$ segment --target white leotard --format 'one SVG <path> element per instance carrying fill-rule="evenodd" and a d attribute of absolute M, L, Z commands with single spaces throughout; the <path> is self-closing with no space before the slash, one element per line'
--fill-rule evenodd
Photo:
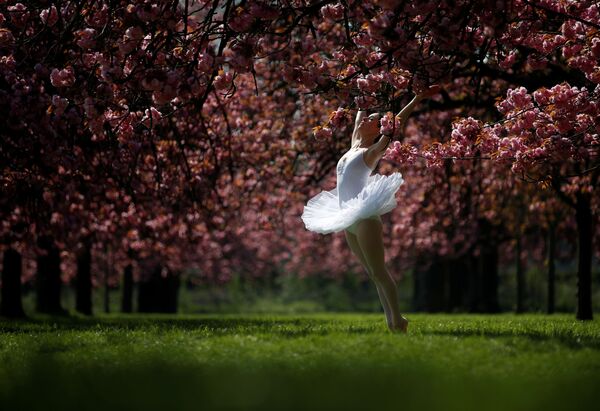
<path fill-rule="evenodd" d="M 397 206 L 395 194 L 404 181 L 400 172 L 395 172 L 389 175 L 371 174 L 373 170 L 364 161 L 363 154 L 368 148 L 362 148 L 355 150 L 350 150 L 337 162 L 337 186 L 331 190 L 324 190 L 308 200 L 301 217 L 307 229 L 314 232 L 324 234 L 346 230 L 353 234 L 358 227 L 357 222 L 370 218 L 380 218 L 379 216 L 389 212 Z"/>
<path fill-rule="evenodd" d="M 358 195 L 365 186 L 372 171 L 364 161 L 363 152 L 367 149 L 365 148 L 353 152 L 349 152 L 337 162 L 337 184 L 339 203 L 341 209 L 342 203 Z"/>

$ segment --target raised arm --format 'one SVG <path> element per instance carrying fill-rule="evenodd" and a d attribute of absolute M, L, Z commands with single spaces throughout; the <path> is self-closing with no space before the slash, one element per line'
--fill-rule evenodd
<path fill-rule="evenodd" d="M 401 127 L 404 127 L 408 118 L 418 103 L 425 98 L 429 97 L 439 92 L 440 88 L 438 85 L 429 87 L 429 89 L 416 95 L 397 115 L 400 120 Z M 367 151 L 365 160 L 371 168 L 371 164 L 376 164 L 385 152 L 392 138 L 386 135 L 382 135 L 377 142 L 372 145 Z"/>
<path fill-rule="evenodd" d="M 436 85 L 430 87 L 426 90 L 414 96 L 412 100 L 397 114 L 399 118 L 403 127 L 406 123 L 406 121 L 411 114 L 414 110 L 415 106 L 422 100 L 427 97 L 434 95 L 440 91 L 440 87 Z"/>
<path fill-rule="evenodd" d="M 396 115 L 400 120 L 402 125 L 406 124 L 406 121 L 410 115 L 411 115 L 414 110 L 415 106 L 424 98 L 422 95 L 418 94 L 413 97 L 413 98 L 407 105 L 403 107 L 401 111 Z"/>
<path fill-rule="evenodd" d="M 360 110 L 359 110 L 356 115 L 353 132 L 352 131 L 351 143 L 351 147 L 355 145 L 357 132 L 358 126 L 359 126 L 361 121 L 366 115 L 366 111 Z"/>

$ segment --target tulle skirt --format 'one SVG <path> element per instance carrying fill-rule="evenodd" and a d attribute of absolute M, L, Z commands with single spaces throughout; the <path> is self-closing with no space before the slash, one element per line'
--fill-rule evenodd
<path fill-rule="evenodd" d="M 339 205 L 337 186 L 332 190 L 321 192 L 309 200 L 305 206 L 301 217 L 307 230 L 323 234 L 342 231 L 361 219 L 384 214 L 394 209 L 397 205 L 395 194 L 404 181 L 400 172 L 396 172 L 388 176 L 379 174 L 370 175 L 365 186 L 357 196 Z"/>

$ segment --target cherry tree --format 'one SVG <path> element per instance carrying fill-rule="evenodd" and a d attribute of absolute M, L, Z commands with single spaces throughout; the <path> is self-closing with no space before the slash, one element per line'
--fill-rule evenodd
<path fill-rule="evenodd" d="M 79 276 L 81 284 L 115 283 L 121 274 L 140 262 L 135 279 L 195 267 L 205 280 L 226 282 L 237 269 L 260 277 L 279 266 L 302 273 L 325 273 L 335 276 L 354 266 L 342 237 L 333 235 L 333 243 L 305 231 L 298 220 L 303 202 L 320 189 L 335 185 L 332 169 L 348 145 L 349 126 L 356 108 L 386 112 L 381 130 L 397 138 L 381 165 L 381 173 L 399 169 L 406 175 L 402 206 L 390 214 L 389 258 L 400 270 L 417 265 L 417 255 L 433 254 L 454 261 L 451 271 L 459 271 L 461 255 L 482 255 L 477 265 L 494 266 L 496 246 L 517 234 L 516 197 L 553 201 L 516 183 L 511 191 L 505 186 L 517 178 L 547 189 L 575 211 L 579 233 L 578 318 L 591 319 L 591 255 L 597 215 L 598 144 L 599 8 L 593 1 L 366 1 L 124 1 L 97 1 L 0 1 L 0 55 L 1 159 L 3 164 L 1 212 L 3 249 L 54 255 L 50 277 L 55 285 L 62 255 L 63 281 Z M 441 85 L 441 94 L 422 104 L 408 124 L 399 124 L 393 113 L 431 83 Z M 112 277 L 94 278 L 109 253 Z M 24 277 L 30 279 L 30 263 L 25 262 Z M 500 221 L 510 219 L 507 229 Z"/>

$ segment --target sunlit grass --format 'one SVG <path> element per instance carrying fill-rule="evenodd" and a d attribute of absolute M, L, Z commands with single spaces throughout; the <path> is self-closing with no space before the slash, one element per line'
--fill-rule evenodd
<path fill-rule="evenodd" d="M 600 321 L 577 322 L 572 315 L 446 315 L 406 314 L 411 321 L 409 336 L 388 333 L 382 314 L 342 314 L 326 313 L 286 315 L 100 315 L 93 318 L 55 318 L 37 315 L 31 320 L 19 322 L 0 320 L 0 409 L 96 410 L 117 409 L 200 409 L 208 407 L 243 409 L 320 409 L 343 408 L 386 409 L 566 409 L 594 407 L 600 397 L 596 392 L 600 375 Z"/>

